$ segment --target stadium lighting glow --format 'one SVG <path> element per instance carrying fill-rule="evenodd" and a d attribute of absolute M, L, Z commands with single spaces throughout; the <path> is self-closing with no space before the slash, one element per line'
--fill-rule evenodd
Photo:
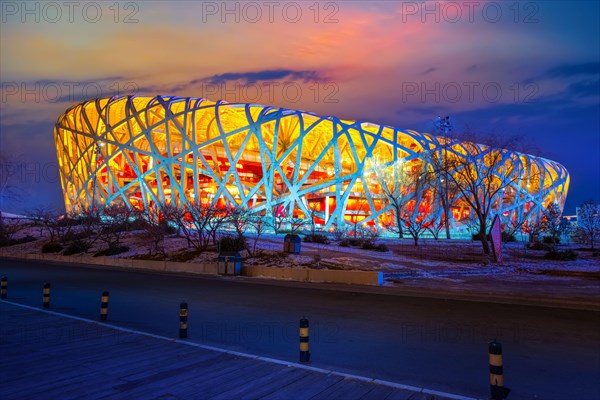
<path fill-rule="evenodd" d="M 388 167 L 403 169 L 406 175 L 415 168 L 429 168 L 428 159 L 445 151 L 455 157 L 464 157 L 474 145 L 457 142 L 445 146 L 446 138 L 367 122 L 343 120 L 306 112 L 253 104 L 234 104 L 197 98 L 128 96 L 98 99 L 75 105 L 58 118 L 54 133 L 66 211 L 118 203 L 141 209 L 162 204 L 189 207 L 194 204 L 204 204 L 216 207 L 242 207 L 261 213 L 273 211 L 300 218 L 312 215 L 324 229 L 355 221 L 380 229 L 383 224 L 394 221 L 390 206 L 373 174 L 383 169 L 391 180 L 396 176 Z M 496 212 L 520 217 L 535 216 L 551 201 L 563 207 L 569 184 L 569 175 L 564 167 L 550 160 L 510 151 L 508 161 L 517 164 L 512 173 L 519 174 L 518 178 L 495 198 Z M 414 215 L 426 211 L 428 221 L 440 221 L 443 209 L 426 191 L 415 198 Z M 455 229 L 471 211 L 458 197 L 452 201 L 450 222 Z M 403 182 L 402 190 L 411 191 L 411 181 Z M 504 172 L 500 168 L 493 172 L 499 176 Z"/>

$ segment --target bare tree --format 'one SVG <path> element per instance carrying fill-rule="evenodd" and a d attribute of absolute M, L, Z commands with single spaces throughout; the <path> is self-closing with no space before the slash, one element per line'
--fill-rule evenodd
<path fill-rule="evenodd" d="M 389 163 L 383 163 L 378 159 L 374 159 L 368 166 L 370 170 L 370 178 L 376 180 L 379 185 L 388 204 L 395 218 L 395 222 L 384 222 L 383 224 L 385 229 L 392 233 L 396 233 L 401 240 L 404 235 L 403 223 L 400 217 L 402 214 L 402 210 L 405 205 L 405 196 L 404 194 L 407 190 L 409 177 L 404 167 L 404 160 L 399 160 Z"/>
<path fill-rule="evenodd" d="M 48 232 L 50 241 L 52 243 L 56 243 L 71 232 L 73 226 L 73 222 L 63 214 L 44 208 L 39 208 L 33 211 L 34 219 L 40 223 Z"/>
<path fill-rule="evenodd" d="M 46 211 L 42 208 L 35 208 L 37 209 L 30 210 L 27 214 L 29 215 L 33 225 L 39 229 L 39 233 L 38 235 L 41 239 L 44 235 L 44 231 L 46 228 L 44 224 L 42 222 L 42 216 L 45 212 Z"/>
<path fill-rule="evenodd" d="M 218 209 L 213 209 L 209 219 L 206 224 L 206 230 L 208 235 L 212 238 L 212 242 L 214 246 L 217 246 L 218 240 L 218 234 L 221 230 L 223 226 L 225 226 L 228 219 L 230 210 L 225 208 Z"/>
<path fill-rule="evenodd" d="M 306 224 L 306 220 L 302 218 L 291 217 L 287 219 L 287 223 L 289 224 L 290 228 L 290 233 L 293 234 L 297 234 L 301 232 L 305 228 Z"/>
<path fill-rule="evenodd" d="M 14 178 L 18 171 L 17 164 L 14 159 L 7 154 L 2 153 L 0 156 L 0 236 L 1 234 L 0 240 L 7 242 L 17 233 L 21 224 L 11 220 L 3 215 L 2 210 L 4 210 L 5 202 L 17 199 L 18 197 L 17 188 L 14 184 Z"/>
<path fill-rule="evenodd" d="M 286 215 L 281 211 L 279 209 L 279 204 L 266 211 L 267 212 L 265 216 L 268 226 L 273 229 L 275 234 L 279 234 L 281 231 L 283 226 L 287 219 Z"/>
<path fill-rule="evenodd" d="M 210 243 L 211 239 L 215 240 L 217 226 L 212 219 L 218 216 L 216 208 L 209 205 L 199 204 L 195 204 L 188 208 L 184 209 L 172 208 L 168 210 L 171 219 L 177 226 L 187 240 L 188 244 L 194 247 L 197 251 L 206 251 Z M 218 218 L 219 226 L 223 223 L 222 219 Z"/>
<path fill-rule="evenodd" d="M 418 246 L 418 243 L 421 236 L 427 229 L 428 223 L 426 219 L 426 215 L 420 212 L 415 213 L 411 210 L 401 209 L 400 211 L 399 218 L 405 229 L 413 239 L 415 246 Z"/>
<path fill-rule="evenodd" d="M 445 227 L 447 227 L 445 221 L 448 218 L 440 219 L 432 218 L 425 228 L 431 233 L 435 240 L 439 240 L 439 238 L 440 234 Z M 447 229 L 447 233 L 446 237 L 449 238 L 449 232 Z"/>
<path fill-rule="evenodd" d="M 285 210 L 280 205 L 276 205 L 269 209 L 268 209 L 265 216 L 268 227 L 272 228 L 276 235 L 280 233 L 288 226 L 292 234 L 298 233 L 302 231 L 306 225 L 307 221 L 302 218 L 297 218 L 287 214 Z"/>
<path fill-rule="evenodd" d="M 539 236 L 547 229 L 546 220 L 545 222 L 544 218 L 538 217 L 540 218 L 532 218 L 522 221 L 522 225 L 521 230 L 527 234 L 529 238 L 529 242 L 535 242 L 539 240 Z"/>
<path fill-rule="evenodd" d="M 575 237 L 577 241 L 590 245 L 590 247 L 594 250 L 596 241 L 600 240 L 600 207 L 591 201 L 587 201 L 577 208 L 577 227 L 575 230 Z"/>
<path fill-rule="evenodd" d="M 0 156 L 0 210 L 4 209 L 5 202 L 18 199 L 18 188 L 14 182 L 16 176 L 19 170 L 15 158 L 3 152 Z"/>
<path fill-rule="evenodd" d="M 250 227 L 251 227 L 255 234 L 253 237 L 252 251 L 251 255 L 253 256 L 256 255 L 256 247 L 261 235 L 265 232 L 268 226 L 264 216 L 259 214 L 252 214 L 248 219 L 248 223 Z"/>
<path fill-rule="evenodd" d="M 380 234 L 378 230 L 372 227 L 368 226 L 364 224 L 360 226 L 359 230 L 362 242 L 367 243 L 374 244 L 377 239 L 379 238 Z"/>
<path fill-rule="evenodd" d="M 148 246 L 149 253 L 151 256 L 153 251 L 157 254 L 166 255 L 165 249 L 163 244 L 168 228 L 169 220 L 173 218 L 174 213 L 173 209 L 162 206 L 155 206 L 157 205 L 141 210 L 135 210 L 135 214 L 138 220 L 140 221 L 145 234 L 145 238 L 149 241 L 150 246 Z"/>
<path fill-rule="evenodd" d="M 347 224 L 343 223 L 339 225 L 338 224 L 334 224 L 334 225 L 331 232 L 334 239 L 334 240 L 339 241 L 338 242 L 347 237 L 348 233 L 348 229 Z"/>
<path fill-rule="evenodd" d="M 434 172 L 434 176 L 431 180 L 432 189 L 435 193 L 434 201 L 439 202 L 439 206 L 442 212 L 442 216 L 436 224 L 436 230 L 445 230 L 446 239 L 451 239 L 451 221 L 450 217 L 451 213 L 451 208 L 456 204 L 459 191 L 453 180 L 448 175 L 450 172 L 450 163 L 446 157 L 436 154 L 430 158 L 431 164 Z M 441 151 L 444 155 L 446 151 L 445 146 L 442 146 Z"/>
<path fill-rule="evenodd" d="M 572 225 L 570 220 L 568 218 L 562 217 L 561 220 L 561 237 L 564 242 L 569 242 L 573 235 L 574 230 L 574 226 Z"/>
<path fill-rule="evenodd" d="M 508 214 L 506 217 L 503 213 L 500 216 L 501 224 L 503 228 L 503 232 L 504 234 L 512 237 L 516 237 L 517 233 L 523 233 L 525 229 L 525 225 L 529 222 L 528 221 L 527 215 L 522 213 L 517 212 Z"/>
<path fill-rule="evenodd" d="M 131 221 L 135 212 L 124 204 L 112 204 L 104 208 L 103 213 L 104 218 L 101 221 L 100 239 L 107 244 L 108 248 L 115 248 L 119 246 L 123 235 L 131 228 Z"/>
<path fill-rule="evenodd" d="M 19 232 L 25 228 L 25 222 L 22 218 L 14 217 L 5 217 L 0 210 L 0 246 L 5 246 L 10 245 L 14 243 L 15 235 Z"/>
<path fill-rule="evenodd" d="M 546 222 L 545 230 L 550 236 L 553 243 L 558 243 L 562 234 L 563 230 L 565 229 L 565 225 L 562 220 L 562 212 L 559 205 L 557 203 L 551 202 L 546 207 L 544 211 L 544 218 Z"/>
<path fill-rule="evenodd" d="M 243 238 L 249 226 L 249 222 L 250 214 L 248 210 L 240 208 L 235 208 L 229 212 L 229 216 L 226 222 L 231 226 L 232 226 L 238 238 Z"/>
<path fill-rule="evenodd" d="M 431 222 L 432 214 L 424 209 L 423 201 L 431 205 L 435 191 L 432 184 L 434 175 L 426 163 L 406 163 L 403 159 L 394 162 L 381 164 L 375 163 L 372 170 L 383 192 L 385 198 L 396 220 L 392 222 L 387 222 L 383 224 L 388 231 L 398 233 L 401 238 L 406 230 L 413 239 L 417 247 L 419 238 L 427 229 Z M 429 201 L 424 200 L 429 196 Z"/>
<path fill-rule="evenodd" d="M 366 197 L 360 197 L 356 202 L 356 208 L 354 212 L 353 218 L 351 218 L 350 223 L 352 227 L 351 231 L 354 238 L 358 238 L 361 233 L 361 227 L 363 223 L 364 217 L 359 219 L 359 215 L 361 215 L 364 207 L 368 205 L 368 201 Z"/>
<path fill-rule="evenodd" d="M 310 229 L 311 235 L 315 236 L 316 230 L 316 222 L 315 220 L 317 216 L 318 211 L 314 205 L 312 206 L 308 205 L 307 207 L 308 211 L 308 215 L 307 215 L 309 226 L 310 224 Z"/>
<path fill-rule="evenodd" d="M 499 146 L 493 139 L 487 141 L 493 145 L 486 146 L 477 144 L 471 141 L 463 141 L 452 146 L 452 152 L 448 154 L 448 165 L 451 171 L 447 176 L 460 192 L 461 198 L 470 208 L 478 223 L 478 233 L 484 253 L 489 255 L 491 250 L 487 238 L 487 229 L 492 216 L 500 207 L 505 189 L 512 185 L 518 185 L 525 175 L 532 179 L 533 175 L 531 171 L 521 171 L 521 161 L 517 153 L 505 148 L 511 147 L 512 142 L 508 141 Z"/>
<path fill-rule="evenodd" d="M 79 226 L 78 232 L 75 236 L 79 246 L 86 252 L 93 246 L 100 237 L 101 228 L 100 221 L 100 215 L 96 208 L 88 207 L 89 208 L 84 208 L 77 213 L 69 214 L 69 219 L 75 224 Z"/>
<path fill-rule="evenodd" d="M 454 204 L 456 194 L 454 190 L 455 188 L 449 181 L 447 177 L 440 179 L 439 171 L 434 163 L 430 163 L 429 167 L 419 176 L 424 180 L 421 184 L 428 198 L 426 199 L 429 206 L 428 212 L 424 214 L 423 224 L 426 230 L 433 236 L 435 240 L 439 240 L 441 232 L 445 229 L 446 239 L 450 239 L 450 228 L 449 230 L 450 220 L 449 216 L 450 210 L 450 206 Z M 437 217 L 438 211 L 442 211 L 442 218 Z"/>
<path fill-rule="evenodd" d="M 515 217 L 511 220 L 505 222 L 505 231 L 510 234 L 514 234 L 519 230 L 528 234 L 530 242 L 538 241 L 541 233 L 549 233 L 553 243 L 558 243 L 559 239 L 566 227 L 562 219 L 562 213 L 560 207 L 555 203 L 549 203 L 544 209 L 540 215 L 529 215 L 523 214 L 522 218 Z"/>
<path fill-rule="evenodd" d="M 437 233 L 431 232 L 437 240 L 440 230 L 445 227 L 446 239 L 451 239 L 450 228 L 450 212 L 451 208 L 454 204 L 459 193 L 458 189 L 449 175 L 452 170 L 452 163 L 449 162 L 449 155 L 454 139 L 451 137 L 452 127 L 449 120 L 449 116 L 444 117 L 438 117 L 436 125 L 439 134 L 438 143 L 429 160 L 437 179 L 432 180 L 437 195 L 436 198 L 439 202 L 443 213 L 440 223 L 435 223 Z"/>

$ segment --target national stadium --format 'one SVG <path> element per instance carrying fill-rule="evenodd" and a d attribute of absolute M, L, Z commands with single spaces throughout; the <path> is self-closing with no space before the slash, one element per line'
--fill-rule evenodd
<path fill-rule="evenodd" d="M 379 230 L 396 222 L 393 198 L 404 198 L 404 212 L 431 225 L 440 224 L 448 213 L 448 223 L 454 231 L 463 229 L 473 212 L 459 191 L 443 192 L 444 180 L 457 172 L 451 170 L 442 175 L 435 168 L 439 160 L 464 158 L 476 151 L 481 157 L 473 163 L 486 163 L 486 146 L 364 121 L 346 120 L 307 112 L 261 105 L 165 96 L 148 97 L 128 96 L 97 99 L 74 105 L 57 119 L 54 135 L 66 210 L 74 213 L 89 207 L 99 208 L 109 204 L 122 203 L 132 208 L 145 209 L 167 204 L 185 208 L 201 205 L 209 207 L 241 207 L 260 214 L 312 219 L 322 230 L 359 223 Z M 542 158 L 507 150 L 502 154 L 506 159 L 493 173 L 498 182 L 510 182 L 491 199 L 494 212 L 508 219 L 536 219 L 551 201 L 563 207 L 569 184 L 569 174 L 561 164 Z M 437 182 L 426 187 L 420 183 L 423 171 L 430 171 Z M 440 200 L 440 192 L 447 201 L 446 214 Z"/>

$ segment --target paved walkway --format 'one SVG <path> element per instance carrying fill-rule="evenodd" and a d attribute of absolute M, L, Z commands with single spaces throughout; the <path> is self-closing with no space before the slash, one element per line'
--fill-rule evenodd
<path fill-rule="evenodd" d="M 152 335 L 47 311 L 0 301 L 0 395 L 3 400 L 14 399 L 125 399 L 323 399 L 432 400 L 463 397 L 446 396 L 428 390 L 414 391 L 404 386 L 357 377 L 311 367 L 244 355 L 187 342 Z"/>

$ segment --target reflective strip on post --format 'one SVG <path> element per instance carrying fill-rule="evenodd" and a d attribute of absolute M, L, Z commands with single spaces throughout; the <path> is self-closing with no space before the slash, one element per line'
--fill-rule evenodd
<path fill-rule="evenodd" d="M 179 338 L 183 339 L 187 338 L 188 324 L 188 304 L 185 302 L 181 302 L 180 304 L 179 321 Z"/>
<path fill-rule="evenodd" d="M 304 363 L 308 363 L 310 361 L 309 342 L 309 321 L 305 318 L 301 318 L 299 325 L 299 358 L 300 362 Z"/>
<path fill-rule="evenodd" d="M 49 308 L 50 306 L 50 285 L 49 283 L 45 283 L 43 287 L 43 307 L 45 308 Z"/>
<path fill-rule="evenodd" d="M 491 399 L 496 400 L 502 400 L 506 398 L 510 390 L 504 387 L 503 366 L 502 351 L 502 347 L 500 343 L 495 341 L 490 342 L 488 346 L 489 350 L 489 363 L 490 381 Z"/>
<path fill-rule="evenodd" d="M 100 319 L 100 320 L 104 321 L 107 320 L 108 313 L 109 293 L 108 291 L 104 291 L 102 294 L 101 300 Z"/>
<path fill-rule="evenodd" d="M 6 299 L 7 297 L 7 288 L 8 280 L 6 276 L 3 276 L 0 281 L 0 296 L 2 299 Z"/>

